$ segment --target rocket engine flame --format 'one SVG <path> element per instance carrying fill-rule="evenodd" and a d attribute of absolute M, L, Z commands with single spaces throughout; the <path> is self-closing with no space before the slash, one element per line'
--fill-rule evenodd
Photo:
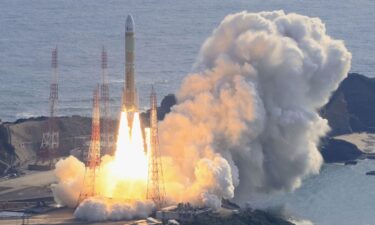
<path fill-rule="evenodd" d="M 138 112 L 133 112 L 131 117 L 133 119 L 131 128 L 128 122 L 128 112 L 125 110 L 121 112 L 115 155 L 113 157 L 107 155 L 102 157 L 102 161 L 95 186 L 100 194 L 100 196 L 94 196 L 87 199 L 80 203 L 75 212 L 75 217 L 81 219 L 92 221 L 102 221 L 108 219 L 115 220 L 141 218 L 147 217 L 152 211 L 154 207 L 154 203 L 146 199 L 148 172 L 148 157 L 145 151 L 145 145 L 150 146 L 149 139 L 146 137 L 146 144 L 143 137 L 139 114 Z M 80 191 L 84 189 L 83 184 L 85 165 L 72 156 L 64 160 L 60 160 L 56 165 L 56 174 L 60 182 L 52 187 L 56 201 L 61 204 L 71 207 L 75 207 L 77 203 Z M 146 135 L 149 132 L 145 131 Z"/>
<path fill-rule="evenodd" d="M 134 113 L 131 132 L 128 123 L 127 112 L 125 111 L 121 113 L 120 123 L 117 141 L 116 148 L 114 163 L 117 167 L 119 172 L 119 176 L 123 179 L 140 180 L 147 181 L 147 176 L 148 168 L 147 157 L 145 153 L 144 145 L 144 141 L 141 129 L 141 126 L 138 112 Z"/>
<path fill-rule="evenodd" d="M 325 24 L 319 19 L 281 11 L 253 13 L 243 12 L 227 15 L 202 46 L 196 63 L 197 73 L 188 74 L 177 94 L 178 103 L 159 126 L 161 157 L 167 202 L 187 201 L 195 205 L 204 205 L 214 208 L 221 207 L 221 199 L 233 199 L 239 203 L 245 203 L 264 194 L 287 191 L 292 191 L 300 186 L 304 178 L 318 173 L 323 162 L 318 149 L 320 138 L 328 132 L 329 128 L 327 121 L 319 116 L 318 109 L 327 103 L 331 93 L 345 77 L 350 68 L 351 55 L 342 41 L 331 38 L 326 32 Z M 113 200 L 109 201 L 92 199 L 82 202 L 75 212 L 75 217 L 90 220 L 133 218 L 141 214 L 137 211 L 145 208 L 148 213 L 153 206 L 145 200 L 147 181 L 148 160 L 144 150 L 144 142 L 138 113 L 134 113 L 131 129 L 128 123 L 126 110 L 121 115 L 116 152 L 114 157 L 104 156 L 102 160 L 99 181 L 99 192 Z M 61 203 L 69 205 L 78 197 L 77 190 L 83 187 L 79 180 L 83 177 L 84 165 L 72 156 L 56 164 L 56 172 L 59 182 L 54 188 L 54 195 Z M 123 204 L 129 199 L 142 199 L 142 204 L 135 203 Z M 99 214 L 100 219 L 91 217 Z M 146 146 L 150 146 L 148 137 Z"/>
<path fill-rule="evenodd" d="M 116 146 L 115 155 L 102 157 L 100 167 L 95 174 L 95 181 L 88 183 L 93 185 L 99 196 L 93 196 L 85 195 L 86 199 L 80 202 L 74 214 L 76 218 L 92 221 L 102 221 L 108 219 L 114 220 L 140 218 L 144 218 L 148 216 L 155 207 L 154 202 L 147 200 L 148 162 L 150 156 L 146 155 L 145 146 L 150 149 L 150 130 L 145 130 L 146 141 L 144 140 L 140 118 L 137 109 L 136 94 L 134 74 L 134 23 L 132 17 L 129 15 L 126 22 L 125 42 L 126 60 L 125 87 L 123 95 L 123 110 L 120 117 L 118 134 Z M 59 161 L 56 166 L 56 174 L 60 183 L 54 185 L 53 190 L 56 201 L 62 204 L 74 207 L 83 198 L 78 198 L 81 190 L 85 189 L 82 177 L 87 176 L 81 171 L 85 171 L 85 165 L 72 156 L 64 160 Z M 64 169 L 69 166 L 69 170 Z"/>
<path fill-rule="evenodd" d="M 139 112 L 134 112 L 132 126 L 132 128 L 129 127 L 128 120 L 128 114 L 126 110 L 121 113 L 116 149 L 114 159 L 108 164 L 106 182 L 109 187 L 106 191 L 105 195 L 106 197 L 126 199 L 145 199 L 146 193 L 148 169 L 148 161 L 146 153 L 145 155 L 144 143 L 139 116 Z"/>

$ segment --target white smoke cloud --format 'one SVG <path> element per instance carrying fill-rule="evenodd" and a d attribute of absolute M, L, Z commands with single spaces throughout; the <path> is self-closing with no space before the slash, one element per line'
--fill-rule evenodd
<path fill-rule="evenodd" d="M 128 220 L 146 218 L 151 214 L 155 206 L 153 202 L 148 200 L 144 201 L 124 202 L 114 200 L 110 201 L 107 199 L 103 199 L 99 197 L 94 197 L 85 200 L 78 206 L 74 213 L 74 217 L 81 220 L 90 221 L 124 220 Z"/>
<path fill-rule="evenodd" d="M 269 193 L 294 190 L 300 186 L 303 178 L 312 174 L 317 174 L 322 164 L 322 158 L 317 148 L 320 137 L 324 136 L 329 129 L 327 121 L 319 116 L 318 111 L 328 100 L 331 93 L 345 77 L 350 68 L 351 56 L 341 41 L 333 39 L 326 34 L 325 26 L 320 19 L 294 14 L 286 14 L 282 11 L 254 13 L 241 12 L 227 16 L 204 43 L 200 51 L 195 67 L 198 72 L 190 74 L 185 78 L 177 95 L 178 103 L 159 125 L 165 188 L 168 202 L 188 201 L 196 205 L 206 205 L 215 209 L 221 206 L 221 199 L 234 199 L 239 203 L 243 203 L 260 193 Z M 125 181 L 117 185 L 111 171 L 121 175 L 122 171 L 113 170 L 113 158 L 103 157 L 98 181 L 101 194 L 116 191 L 112 196 L 114 200 L 98 197 L 88 199 L 82 202 L 75 211 L 75 217 L 84 220 L 95 221 L 143 218 L 150 214 L 154 207 L 153 203 L 146 200 L 142 201 L 124 202 L 116 198 L 122 196 L 129 186 Z M 59 181 L 53 188 L 54 196 L 59 203 L 73 207 L 77 204 L 79 194 L 83 187 L 84 165 L 72 156 L 56 164 L 56 174 Z M 135 191 L 143 190 L 147 187 L 137 185 Z"/>
<path fill-rule="evenodd" d="M 328 100 L 331 93 L 346 76 L 350 68 L 351 56 L 342 41 L 333 39 L 326 34 L 325 26 L 319 18 L 313 18 L 292 13 L 288 15 L 282 11 L 254 13 L 242 12 L 227 16 L 203 44 L 195 66 L 197 72 L 186 76 L 177 95 L 178 103 L 160 125 L 160 142 L 165 166 L 167 194 L 176 201 L 188 200 L 197 203 L 217 207 L 222 197 L 228 199 L 235 197 L 238 203 L 242 203 L 258 193 L 270 193 L 282 191 L 292 191 L 300 186 L 303 178 L 312 174 L 317 174 L 322 164 L 322 158 L 317 147 L 320 139 L 329 129 L 327 121 L 319 116 L 318 111 Z M 178 195 L 182 190 L 185 195 Z"/>
<path fill-rule="evenodd" d="M 72 208 L 76 206 L 78 202 L 78 198 L 80 193 L 82 189 L 85 170 L 85 166 L 83 163 L 73 156 L 69 156 L 69 157 L 63 160 L 58 161 L 55 166 L 55 176 L 57 177 L 58 183 L 53 185 L 52 189 L 55 200 L 59 204 L 68 206 Z"/>
<path fill-rule="evenodd" d="M 105 182 L 110 173 L 108 169 L 113 158 L 109 156 L 102 157 L 101 171 L 100 169 L 97 179 L 96 187 L 102 195 L 91 197 L 79 203 L 79 196 L 83 190 L 88 187 L 84 185 L 85 167 L 83 163 L 73 156 L 69 156 L 68 158 L 60 160 L 56 165 L 55 174 L 58 180 L 58 183 L 53 185 L 52 189 L 55 200 L 58 203 L 73 208 L 77 207 L 74 213 L 74 217 L 81 220 L 90 221 L 126 220 L 146 218 L 151 214 L 155 207 L 154 203 L 152 201 L 143 199 L 127 201 L 121 198 L 110 198 L 101 196 L 111 187 L 111 185 Z M 123 193 L 125 191 L 126 185 L 123 190 L 119 190 Z M 139 188 L 138 192 L 143 192 Z"/>

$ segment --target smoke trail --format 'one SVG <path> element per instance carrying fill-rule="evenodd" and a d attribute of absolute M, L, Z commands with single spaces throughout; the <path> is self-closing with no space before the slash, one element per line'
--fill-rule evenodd
<path fill-rule="evenodd" d="M 287 15 L 282 11 L 256 13 L 240 12 L 226 17 L 202 46 L 195 67 L 198 72 L 187 75 L 177 95 L 178 103 L 160 125 L 160 139 L 166 176 L 167 194 L 176 201 L 188 200 L 200 204 L 218 207 L 222 198 L 230 199 L 234 197 L 240 203 L 259 193 L 271 193 L 281 191 L 291 191 L 300 186 L 303 178 L 312 174 L 317 174 L 322 164 L 322 158 L 317 148 L 320 137 L 324 136 L 329 129 L 327 121 L 319 116 L 318 111 L 328 100 L 331 93 L 345 77 L 350 68 L 351 56 L 341 40 L 335 40 L 326 34 L 325 26 L 319 18 L 312 18 L 292 13 Z"/>

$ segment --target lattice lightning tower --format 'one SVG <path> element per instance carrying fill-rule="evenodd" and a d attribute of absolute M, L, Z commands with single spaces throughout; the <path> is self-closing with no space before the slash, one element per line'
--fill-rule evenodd
<path fill-rule="evenodd" d="M 102 149 L 102 153 L 106 154 L 110 153 L 111 149 L 110 148 L 111 145 L 110 140 L 110 126 L 109 121 L 110 123 L 109 112 L 109 89 L 107 76 L 108 76 L 107 70 L 108 66 L 107 59 L 107 53 L 104 47 L 102 49 L 101 59 L 102 77 L 101 91 L 102 119 L 102 126 L 103 130 L 102 135 L 103 145 L 104 149 Z"/>
<path fill-rule="evenodd" d="M 93 103 L 92 128 L 91 140 L 87 155 L 86 166 L 84 178 L 84 184 L 79 197 L 79 202 L 80 202 L 89 197 L 98 195 L 98 191 L 96 188 L 96 180 L 100 167 L 100 111 L 99 106 L 100 108 L 99 101 L 99 86 L 94 90 Z"/>
<path fill-rule="evenodd" d="M 49 112 L 50 114 L 47 122 L 47 126 L 45 132 L 43 132 L 42 141 L 38 155 L 38 160 L 40 159 L 43 161 L 50 159 L 50 164 L 52 164 L 53 159 L 57 154 L 59 146 L 59 132 L 57 124 L 56 113 L 56 109 L 58 98 L 58 63 L 57 59 L 58 53 L 57 47 L 52 50 L 52 60 L 51 64 L 53 71 L 53 77 L 50 85 L 49 108 Z"/>
<path fill-rule="evenodd" d="M 156 95 L 154 91 L 153 86 L 150 98 L 151 102 L 150 122 L 150 126 L 151 132 L 150 139 L 151 149 L 149 149 L 149 166 L 148 177 L 147 194 L 147 198 L 153 200 L 157 207 L 157 208 L 161 208 L 165 203 L 165 191 L 163 177 L 163 171 L 161 159 L 161 155 L 159 147 L 158 132 L 157 107 L 157 102 Z"/>

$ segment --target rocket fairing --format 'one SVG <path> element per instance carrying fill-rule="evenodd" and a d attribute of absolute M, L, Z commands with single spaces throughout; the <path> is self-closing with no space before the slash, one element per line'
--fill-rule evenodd
<path fill-rule="evenodd" d="M 135 44 L 134 33 L 135 35 L 134 28 L 134 22 L 132 16 L 129 14 L 126 20 L 125 33 L 125 65 L 126 69 L 125 76 L 125 84 L 123 96 L 123 105 L 127 110 L 129 112 L 133 111 L 137 111 L 137 102 L 136 97 L 137 97 L 135 85 L 135 75 L 134 77 L 135 69 L 134 61 L 135 57 Z"/>

